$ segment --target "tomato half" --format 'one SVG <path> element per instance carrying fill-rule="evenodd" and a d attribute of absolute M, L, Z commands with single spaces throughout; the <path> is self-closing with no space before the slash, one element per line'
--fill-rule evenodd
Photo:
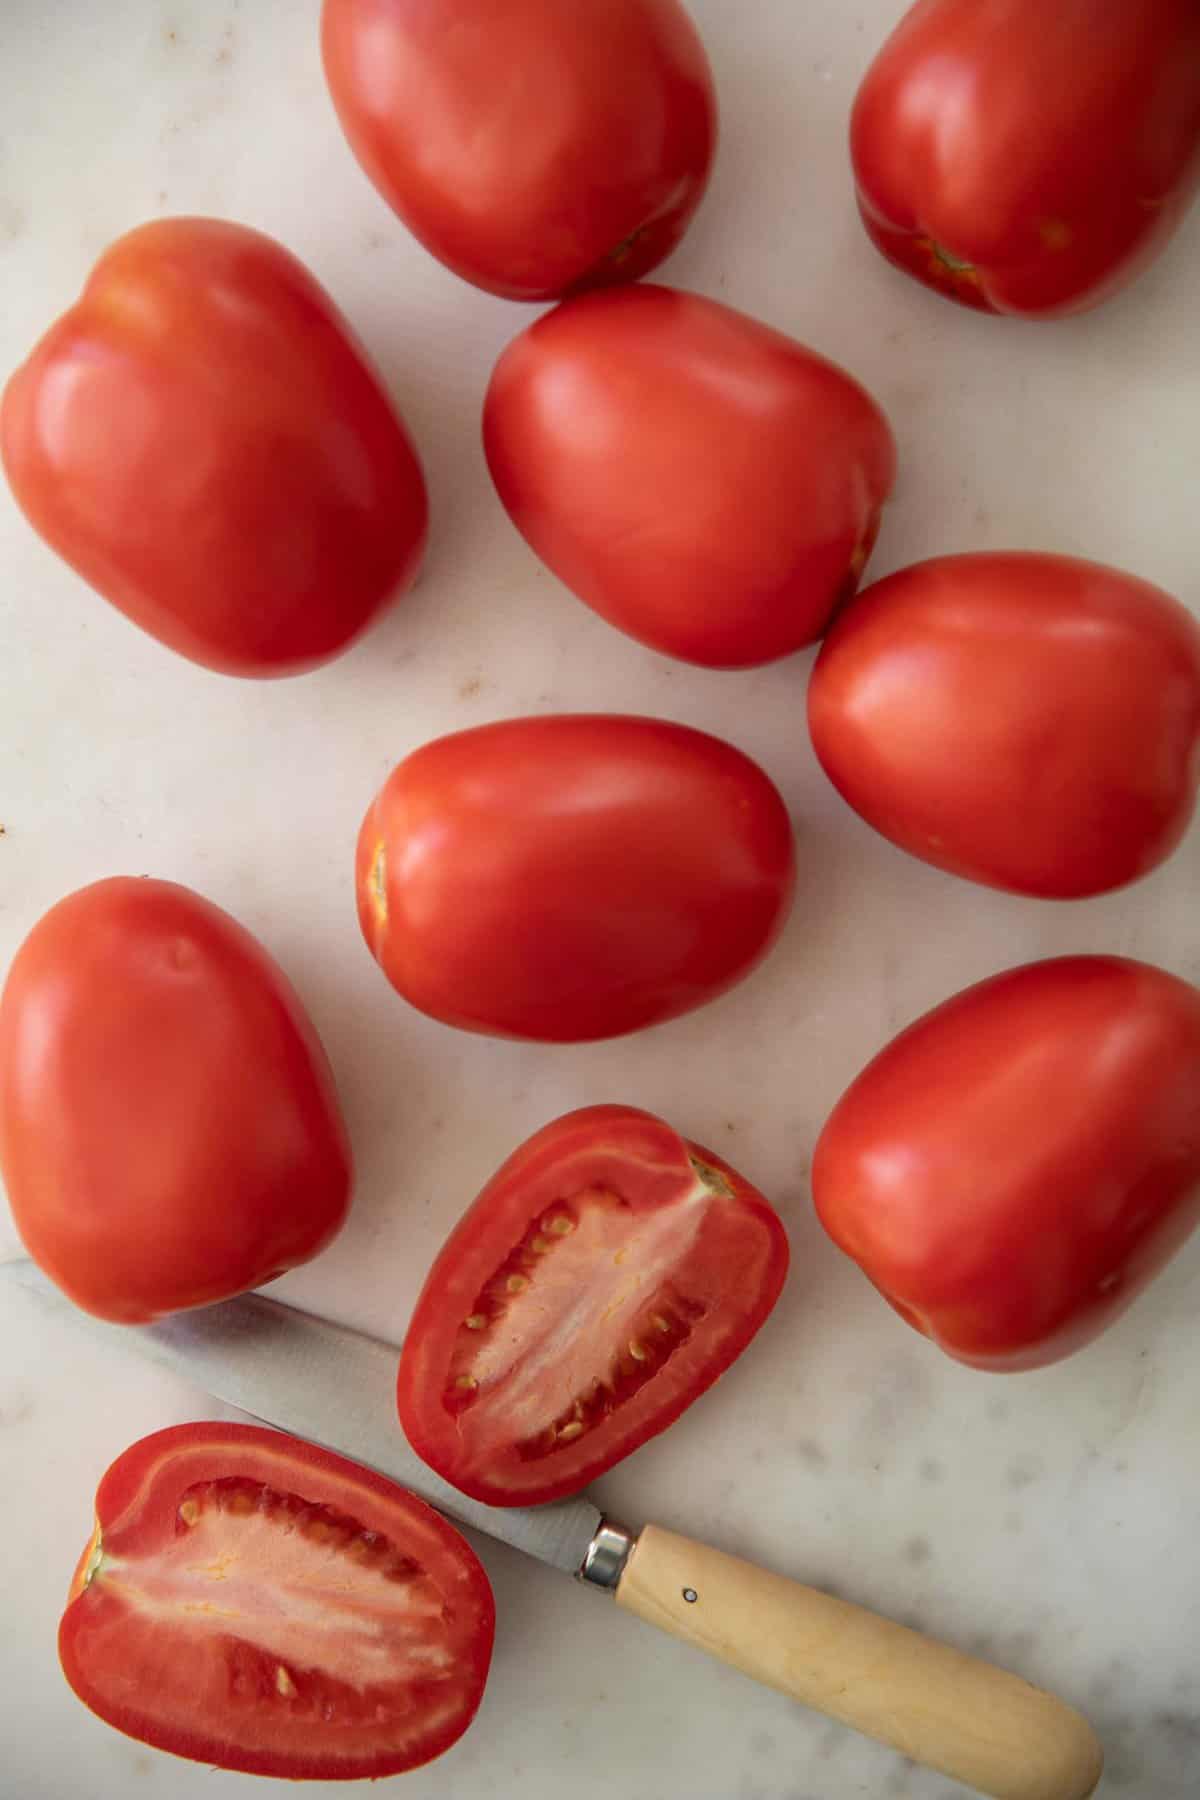
<path fill-rule="evenodd" d="M 1041 897 L 1070 898 L 1106 892 L 1143 875 L 1167 858 L 1189 826 L 1200 778 L 1200 629 L 1182 605 L 1154 586 L 1099 565 L 1048 555 L 997 553 L 941 558 L 900 571 L 863 592 L 836 621 L 823 646 L 808 687 L 809 724 L 817 756 L 840 793 L 870 824 L 898 845 L 940 868 L 992 886 Z"/>
<path fill-rule="evenodd" d="M 571 1494 L 672 1423 L 744 1350 L 775 1305 L 786 1275 L 789 1249 L 781 1220 L 764 1198 L 728 1165 L 645 1111 L 605 1104 L 570 1113 L 537 1132 L 510 1157 L 459 1221 L 429 1272 L 406 1336 L 397 1380 L 400 1419 L 413 1448 L 443 1477 L 476 1499 L 500 1506 L 540 1503 Z"/>
<path fill-rule="evenodd" d="M 466 280 L 508 298 L 545 301 L 584 287 L 634 280 L 656 267 L 681 239 L 706 188 L 718 134 L 716 103 L 707 55 L 679 0 L 455 0 L 451 7 L 422 0 L 324 0 L 322 46 L 329 89 L 351 147 L 378 190 L 428 250 Z"/>
<path fill-rule="evenodd" d="M 441 1755 L 466 1731 L 482 1699 L 492 1648 L 495 1609 L 487 1576 L 463 1538 L 425 1503 L 375 1473 L 308 1443 L 259 1427 L 226 1423 L 185 1425 L 159 1431 L 131 1446 L 107 1471 L 96 1494 L 96 1530 L 79 1563 L 59 1632 L 61 1666 L 74 1692 L 93 1712 L 120 1731 L 168 1752 L 225 1769 L 297 1779 L 377 1778 L 410 1769 Z"/>
<path fill-rule="evenodd" d="M 51 909 L 28 936 L 12 964 L 0 1003 L 0 1166 L 18 1230 L 30 1254 L 78 1306 L 107 1319 L 130 1324 L 218 1300 L 271 1280 L 324 1249 L 343 1223 L 352 1187 L 351 1154 L 327 1057 L 294 989 L 263 947 L 230 916 L 186 888 L 148 879 L 116 878 L 85 887 Z"/>
<path fill-rule="evenodd" d="M 520 335 L 503 354 L 492 377 L 484 412 L 484 443 L 500 499 L 534 550 L 571 589 L 610 622 L 657 650 L 709 667 L 745 667 L 786 655 L 819 637 L 836 605 L 853 594 L 874 542 L 895 474 L 895 446 L 885 417 L 864 390 L 841 370 L 773 329 L 711 300 L 648 285 L 570 300 Z"/>
<path fill-rule="evenodd" d="M 723 741 L 678 724 L 613 715 L 559 715 L 502 722 L 443 737 L 414 752 L 396 768 L 366 815 L 359 837 L 356 868 L 359 916 L 365 939 L 393 986 L 416 1007 L 451 1025 L 501 1036 L 568 1042 L 615 1036 L 676 1016 L 707 1002 L 748 974 L 771 947 L 786 918 L 794 883 L 794 845 L 788 813 L 777 790 L 756 764 Z"/>
<path fill-rule="evenodd" d="M 852 110 L 851 147 L 862 217 L 871 239 L 889 260 L 936 291 L 978 310 L 1037 317 L 1076 312 L 1097 304 L 1130 282 L 1164 247 L 1191 203 L 1200 173 L 1200 11 L 1193 0 L 921 0 L 908 12 L 867 73 Z"/>
<path fill-rule="evenodd" d="M 1092 1339 L 1122 1313 L 1200 1222 L 1200 992 L 1161 970 L 1122 959 L 1074 956 L 1019 968 L 969 988 L 903 1031 L 857 1078 L 835 1108 L 816 1147 L 812 1176 L 815 1205 L 825 1228 L 905 1319 L 954 1358 L 985 1369 L 1024 1369 L 1058 1360 Z"/>
<path fill-rule="evenodd" d="M 427 504 L 423 474 L 409 436 L 331 300 L 297 260 L 271 239 L 237 224 L 207 219 L 167 219 L 143 226 L 118 240 L 102 255 L 77 302 L 53 326 L 5 388 L 0 416 L 0 448 L 12 491 L 38 533 L 96 590 L 151 635 L 201 665 L 242 676 L 280 676 L 302 671 L 343 651 L 415 577 L 426 538 Z"/>

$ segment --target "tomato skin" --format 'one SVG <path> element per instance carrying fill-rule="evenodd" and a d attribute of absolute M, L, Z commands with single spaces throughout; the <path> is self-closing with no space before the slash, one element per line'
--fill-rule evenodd
<path fill-rule="evenodd" d="M 217 220 L 180 218 L 151 222 L 119 239 L 99 259 L 78 301 L 54 324 L 6 386 L 0 411 L 0 452 L 13 493 L 35 529 L 85 580 L 145 631 L 196 663 L 231 675 L 266 677 L 300 673 L 342 652 L 415 577 L 425 543 L 428 511 L 423 474 L 410 438 L 341 316 L 304 267 L 275 241 L 246 227 Z"/>
<path fill-rule="evenodd" d="M 1200 178 L 1200 16 L 1192 0 L 1074 0 L 1058 5 L 1026 0 L 918 0 L 885 44 L 860 86 L 851 118 L 851 148 L 861 214 L 869 235 L 887 259 L 936 291 L 978 310 L 1037 318 L 1071 314 L 1097 305 L 1133 280 L 1162 250 L 1184 216 Z"/>
<path fill-rule="evenodd" d="M 618 628 L 663 653 L 710 667 L 747 667 L 789 654 L 819 637 L 836 605 L 853 594 L 878 531 L 881 511 L 895 480 L 895 445 L 885 417 L 863 389 L 841 370 L 780 333 L 720 303 L 661 287 L 639 286 L 570 300 L 523 332 L 504 352 L 492 376 L 484 411 L 484 445 L 495 485 L 514 522 L 538 555 L 575 593 Z"/>
<path fill-rule="evenodd" d="M 807 712 L 816 755 L 845 800 L 889 840 L 933 865 L 981 883 L 1041 898 L 1075 898 L 1102 893 L 1144 876 L 1172 852 L 1189 826 L 1200 778 L 1200 629 L 1182 605 L 1152 585 L 1093 563 L 1041 554 L 987 553 L 940 558 L 905 569 L 870 587 L 834 622 L 811 676 Z"/>
<path fill-rule="evenodd" d="M 225 1298 L 272 1279 L 323 1250 L 344 1222 L 352 1187 L 351 1153 L 328 1060 L 291 984 L 258 942 L 228 915 L 185 887 L 150 879 L 114 878 L 75 891 L 45 914 L 17 952 L 0 999 L 0 1166 L 16 1224 L 30 1255 L 80 1308 L 116 1322 L 135 1323 Z"/>
<path fill-rule="evenodd" d="M 314 1780 L 377 1778 L 423 1765 L 447 1750 L 468 1727 L 482 1699 L 494 1636 L 494 1603 L 487 1577 L 465 1540 L 426 1503 L 377 1474 L 309 1443 L 256 1426 L 203 1422 L 163 1429 L 130 1446 L 105 1473 L 96 1495 L 96 1530 L 78 1566 L 59 1631 L 59 1658 L 70 1686 L 89 1709 L 127 1735 L 182 1757 L 245 1773 Z M 426 1620 L 426 1638 L 449 1659 L 438 1676 L 405 1680 L 402 1588 L 381 1572 L 388 1556 L 417 1564 L 411 1586 L 432 1616 L 434 1599 L 445 1602 L 438 1623 Z M 360 1593 L 380 1670 L 366 1691 L 337 1672 L 352 1659 Z M 215 1530 L 219 1561 L 180 1570 L 179 1538 L 201 1541 Z M 203 1616 L 215 1608 L 202 1603 L 205 1576 L 220 1589 L 230 1624 L 217 1632 Z M 160 1596 L 158 1614 L 139 1612 L 143 1592 Z M 264 1592 L 281 1600 L 276 1612 L 256 1614 Z M 297 1610 L 283 1575 L 291 1572 L 304 1602 Z M 266 1534 L 274 1555 L 255 1555 Z"/>
<path fill-rule="evenodd" d="M 705 191 L 716 146 L 717 112 L 711 72 L 700 40 L 680 0 L 457 0 L 451 9 L 419 0 L 324 0 L 322 54 L 330 93 L 353 152 L 386 201 L 431 253 L 468 282 L 507 298 L 541 302 L 592 286 L 636 280 L 658 265 L 681 240 Z"/>
<path fill-rule="evenodd" d="M 740 1355 L 769 1315 L 786 1277 L 789 1247 L 781 1220 L 766 1200 L 721 1159 L 680 1137 L 668 1124 L 637 1108 L 605 1104 L 574 1111 L 541 1129 L 513 1153 L 458 1222 L 430 1270 L 409 1326 L 400 1362 L 397 1391 L 401 1423 L 414 1449 L 443 1477 L 478 1500 L 500 1506 L 538 1504 L 572 1494 L 675 1421 Z M 469 1410 L 446 1404 L 459 1366 L 482 1368 L 474 1353 L 492 1354 L 487 1339 L 503 1335 L 502 1317 L 515 1339 L 523 1321 L 542 1334 L 548 1371 L 523 1378 L 521 1396 L 514 1400 L 512 1377 L 481 1381 Z M 680 1242 L 661 1252 L 669 1272 L 624 1318 L 603 1279 L 615 1266 L 646 1281 L 647 1244 L 659 1219 Z M 602 1412 L 589 1397 L 581 1407 L 587 1429 L 558 1436 L 549 1452 L 521 1443 L 571 1406 L 572 1396 L 603 1374 L 610 1384 Z M 699 1187 L 693 1157 L 712 1175 L 704 1221 L 690 1241 L 681 1199 Z M 589 1197 L 596 1190 L 620 1197 L 587 1247 Z M 586 1358 L 579 1344 L 593 1334 L 603 1348 L 578 1380 L 561 1365 Z M 655 1368 L 656 1317 L 670 1327 L 671 1351 Z M 525 1289 L 506 1303 L 505 1283 L 519 1266 Z M 579 1218 L 573 1230 L 557 1235 L 554 1220 Z M 633 1318 L 641 1321 L 634 1354 L 627 1340 Z M 591 1320 L 579 1316 L 582 1295 L 591 1297 Z M 548 1210 L 549 1229 L 537 1231 Z M 556 1343 L 555 1324 L 567 1335 Z"/>
<path fill-rule="evenodd" d="M 566 1043 L 621 1035 L 694 1009 L 744 978 L 768 951 L 786 920 L 794 884 L 794 846 L 788 813 L 774 785 L 752 760 L 719 739 L 666 721 L 599 714 L 550 716 L 501 722 L 442 737 L 414 752 L 395 769 L 363 820 L 356 860 L 359 918 L 366 941 L 393 986 L 413 1005 L 445 1023 L 493 1035 Z"/>
<path fill-rule="evenodd" d="M 1200 991 L 1156 968 L 1124 959 L 1083 956 L 1027 965 L 972 986 L 908 1027 L 869 1064 L 838 1102 L 817 1143 L 812 1174 L 816 1211 L 833 1240 L 854 1259 L 901 1315 L 957 1360 L 985 1369 L 1020 1370 L 1052 1363 L 1088 1343 L 1120 1315 L 1200 1222 Z"/>

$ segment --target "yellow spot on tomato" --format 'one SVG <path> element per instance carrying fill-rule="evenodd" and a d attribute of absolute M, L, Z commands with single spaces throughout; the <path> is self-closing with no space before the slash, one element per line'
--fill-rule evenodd
<path fill-rule="evenodd" d="M 1044 247 L 1053 251 L 1062 251 L 1068 248 L 1073 240 L 1072 229 L 1061 219 L 1048 219 L 1041 222 L 1038 229 L 1040 239 Z"/>

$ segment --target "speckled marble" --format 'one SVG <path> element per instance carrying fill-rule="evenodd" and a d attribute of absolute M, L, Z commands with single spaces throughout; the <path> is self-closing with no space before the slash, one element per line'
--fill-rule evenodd
<path fill-rule="evenodd" d="M 121 230 L 162 211 L 225 213 L 275 232 L 324 279 L 369 346 L 416 433 L 430 473 L 435 531 L 423 585 L 348 657 L 304 680 L 269 686 L 222 680 L 170 656 L 92 596 L 0 498 L 0 959 L 62 892 L 110 872 L 148 872 L 189 882 L 243 918 L 293 973 L 335 1060 L 362 1170 L 355 1214 L 336 1246 L 279 1290 L 303 1304 L 398 1337 L 425 1267 L 458 1211 L 523 1135 L 570 1106 L 610 1098 L 644 1103 L 739 1163 L 779 1203 L 793 1239 L 794 1273 L 774 1320 L 742 1364 L 685 1419 L 601 1484 L 614 1511 L 687 1529 L 934 1630 L 1055 1686 L 1091 1713 L 1109 1749 L 1104 1800 L 1193 1800 L 1200 1791 L 1200 1241 L 1104 1341 L 1057 1369 L 1006 1380 L 952 1366 L 896 1320 L 814 1224 L 805 1177 L 816 1132 L 842 1086 L 894 1029 L 966 982 L 1030 957 L 1072 949 L 1131 952 L 1200 978 L 1200 832 L 1154 877 L 1123 896 L 1057 909 L 986 893 L 906 860 L 846 812 L 814 766 L 802 719 L 808 657 L 745 675 L 698 673 L 643 652 L 577 605 L 533 560 L 492 496 L 477 437 L 480 396 L 497 351 L 531 314 L 473 292 L 423 255 L 375 196 L 343 145 L 320 78 L 314 0 L 3 0 L 0 16 L 0 367 L 9 368 L 77 289 L 97 252 Z M 843 132 L 851 93 L 900 0 L 693 0 L 721 86 L 725 140 L 711 196 L 666 278 L 737 303 L 848 363 L 891 412 L 903 470 L 874 563 L 876 573 L 933 552 L 1006 545 L 1091 553 L 1200 602 L 1196 506 L 1200 217 L 1134 292 L 1084 321 L 1034 328 L 980 319 L 935 302 L 870 252 L 853 215 Z M 349 868 L 359 814 L 392 763 L 431 734 L 514 712 L 618 706 L 722 731 L 771 769 L 798 819 L 802 880 L 792 924 L 768 967 L 718 1006 L 630 1041 L 575 1050 L 508 1046 L 440 1029 L 395 1000 L 359 943 Z M 949 1800 L 958 1790 L 638 1626 L 562 1578 L 485 1547 L 500 1606 L 495 1668 L 479 1722 L 450 1756 L 397 1788 L 407 1800 Z M 138 1434 L 220 1408 L 118 1353 L 79 1355 L 12 1302 L 0 1316 L 0 1793 L 4 1800 L 209 1800 L 248 1786 L 122 1741 L 74 1702 L 55 1666 L 55 1625 L 101 1469 Z"/>

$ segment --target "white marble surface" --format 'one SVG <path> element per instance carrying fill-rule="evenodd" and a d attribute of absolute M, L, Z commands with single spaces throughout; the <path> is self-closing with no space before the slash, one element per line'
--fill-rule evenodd
<path fill-rule="evenodd" d="M 569 1106 L 611 1098 L 643 1103 L 741 1163 L 786 1215 L 795 1269 L 774 1321 L 721 1388 L 601 1485 L 615 1511 L 701 1533 L 1009 1662 L 1089 1709 L 1109 1749 L 1105 1800 L 1193 1800 L 1200 1788 L 1200 1241 L 1114 1331 L 1071 1363 L 1023 1378 L 991 1378 L 952 1365 L 895 1319 L 815 1225 L 805 1178 L 815 1133 L 841 1088 L 893 1029 L 966 982 L 1029 957 L 1075 949 L 1128 951 L 1200 977 L 1196 914 L 1200 832 L 1152 879 L 1122 896 L 1059 909 L 988 894 L 895 853 L 844 809 L 814 767 L 802 719 L 808 657 L 742 676 L 691 671 L 637 648 L 577 605 L 535 564 L 491 493 L 478 441 L 478 406 L 494 355 L 530 314 L 475 293 L 423 255 L 375 196 L 343 145 L 320 79 L 314 0 L 6 0 L 0 15 L 0 367 L 8 369 L 75 292 L 97 252 L 123 229 L 162 211 L 225 213 L 273 231 L 312 265 L 364 336 L 418 437 L 430 474 L 435 527 L 427 576 L 415 596 L 342 661 L 292 684 L 241 684 L 194 669 L 139 634 L 54 559 L 0 494 L 0 965 L 45 908 L 68 889 L 111 872 L 148 872 L 189 882 L 244 919 L 297 979 L 335 1061 L 362 1170 L 353 1219 L 332 1251 L 280 1288 L 301 1303 L 398 1337 L 425 1267 L 454 1217 L 517 1140 Z M 1196 522 L 1200 218 L 1133 293 L 1084 321 L 1036 328 L 981 319 L 937 302 L 876 259 L 855 223 L 843 140 L 850 94 L 900 0 L 692 0 L 718 72 L 725 136 L 712 194 L 666 278 L 741 305 L 848 363 L 891 412 L 903 467 L 873 569 L 948 550 L 1009 545 L 1091 553 L 1199 601 Z M 718 1006 L 626 1042 L 578 1049 L 515 1047 L 459 1035 L 419 1018 L 392 995 L 362 947 L 354 919 L 350 856 L 360 813 L 391 763 L 431 734 L 514 712 L 615 706 L 669 716 L 719 730 L 767 764 L 796 811 L 802 874 L 793 922 L 769 966 Z M 632 1623 L 559 1577 L 487 1548 L 500 1609 L 495 1667 L 479 1722 L 448 1758 L 398 1787 L 407 1800 L 610 1800 L 949 1800 L 950 1787 Z M 101 1470 L 130 1440 L 170 1421 L 214 1415 L 213 1403 L 115 1353 L 87 1357 L 11 1305 L 0 1317 L 0 1793 L 4 1800 L 170 1800 L 248 1792 L 245 1779 L 182 1764 L 119 1738 L 79 1707 L 56 1670 L 54 1630 Z"/>

